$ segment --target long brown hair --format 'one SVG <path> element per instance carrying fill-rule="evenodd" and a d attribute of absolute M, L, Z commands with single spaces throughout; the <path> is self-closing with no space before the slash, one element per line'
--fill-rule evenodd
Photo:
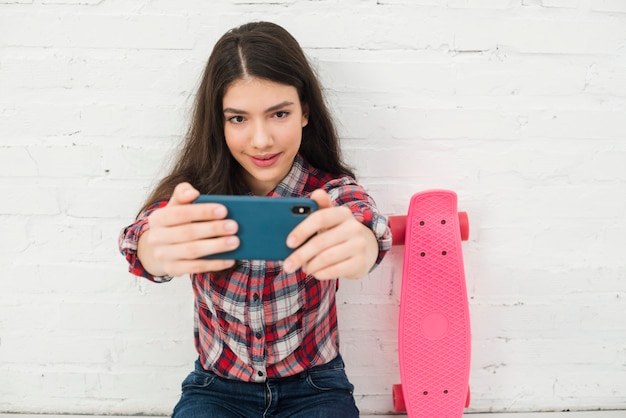
<path fill-rule="evenodd" d="M 158 201 L 169 199 L 176 185 L 184 181 L 189 182 L 203 194 L 244 194 L 247 190 L 241 175 L 241 167 L 232 156 L 226 145 L 224 133 L 223 96 L 231 82 L 246 77 L 256 77 L 296 87 L 302 107 L 308 107 L 309 117 L 307 126 L 303 130 L 299 153 L 313 166 L 332 175 L 355 175 L 343 161 L 337 133 L 323 96 L 319 82 L 298 42 L 281 26 L 267 22 L 253 22 L 230 30 L 218 40 L 208 60 L 195 101 L 191 122 L 180 151 L 169 174 L 160 181 L 146 201 L 140 213 Z"/>

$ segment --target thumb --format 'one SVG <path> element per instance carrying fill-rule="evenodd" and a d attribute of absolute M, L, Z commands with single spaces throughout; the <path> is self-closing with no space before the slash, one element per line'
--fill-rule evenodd
<path fill-rule="evenodd" d="M 319 209 L 329 208 L 333 205 L 332 204 L 330 197 L 327 192 L 321 189 L 316 189 L 311 195 L 311 199 L 315 201 L 317 204 Z"/>
<path fill-rule="evenodd" d="M 195 200 L 200 194 L 198 190 L 197 190 L 187 182 L 183 182 L 178 184 L 175 188 L 171 197 L 168 202 L 168 206 L 172 206 L 188 204 Z"/>

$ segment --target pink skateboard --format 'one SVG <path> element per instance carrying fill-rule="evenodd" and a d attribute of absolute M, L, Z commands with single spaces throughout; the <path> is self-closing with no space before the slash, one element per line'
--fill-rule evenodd
<path fill-rule="evenodd" d="M 469 227 L 466 212 L 457 213 L 457 197 L 454 192 L 443 190 L 429 190 L 412 196 L 407 216 L 392 216 L 389 221 L 395 246 L 405 244 L 399 320 L 399 364 L 402 384 L 393 386 L 394 407 L 397 412 L 406 412 L 410 418 L 458 418 L 469 405 L 469 379 L 471 344 L 469 311 L 462 254 L 461 241 L 468 239 Z"/>

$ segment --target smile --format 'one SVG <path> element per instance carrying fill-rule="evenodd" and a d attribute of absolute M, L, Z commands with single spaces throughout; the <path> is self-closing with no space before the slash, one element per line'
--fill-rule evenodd
<path fill-rule="evenodd" d="M 278 153 L 274 154 L 267 154 L 250 156 L 253 163 L 254 164 L 259 167 L 268 167 L 276 163 L 280 157 L 281 153 Z"/>

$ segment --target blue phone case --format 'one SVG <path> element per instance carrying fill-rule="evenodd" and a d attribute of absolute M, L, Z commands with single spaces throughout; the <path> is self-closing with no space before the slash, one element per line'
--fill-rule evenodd
<path fill-rule="evenodd" d="M 240 240 L 240 244 L 238 248 L 232 251 L 207 256 L 202 258 L 213 259 L 261 260 L 283 260 L 294 250 L 286 246 L 287 235 L 307 216 L 318 208 L 316 203 L 312 199 L 302 198 L 217 195 L 201 195 L 192 203 L 219 203 L 225 205 L 228 211 L 227 218 L 235 220 L 239 226 L 237 234 Z"/>

